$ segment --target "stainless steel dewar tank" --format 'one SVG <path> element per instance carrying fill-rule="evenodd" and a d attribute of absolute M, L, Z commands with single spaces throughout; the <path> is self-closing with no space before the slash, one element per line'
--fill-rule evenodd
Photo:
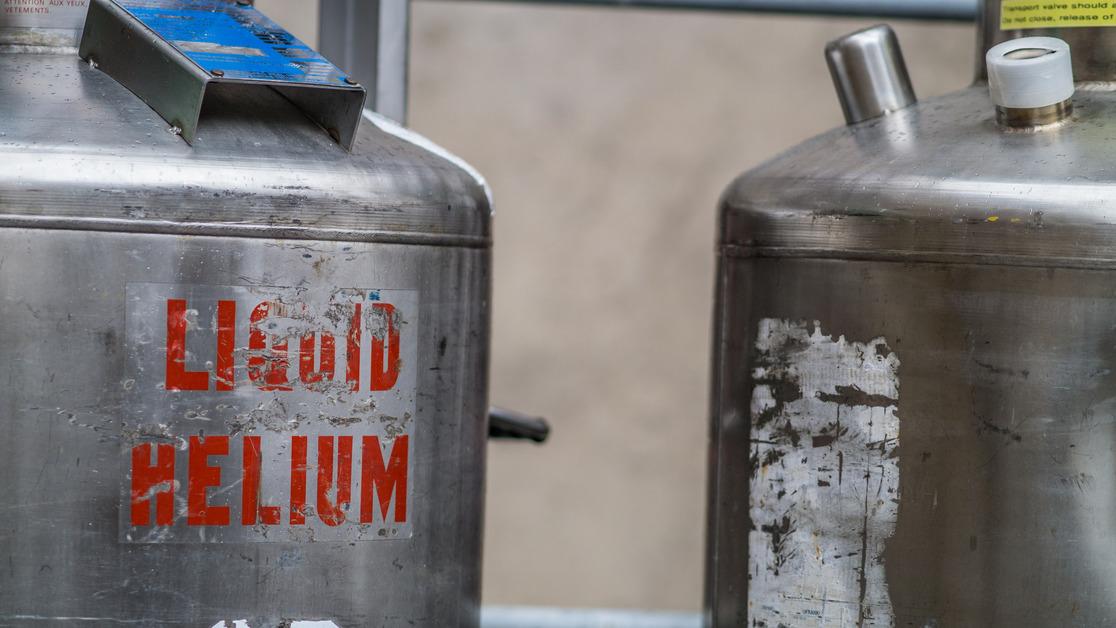
<path fill-rule="evenodd" d="M 145 626 L 238 627 L 475 626 L 479 620 L 480 558 L 485 440 L 490 276 L 490 203 L 485 185 L 467 166 L 417 135 L 362 109 L 364 89 L 247 4 L 214 0 L 85 0 L 8 4 L 0 17 L 0 522 L 0 626 Z"/>
<path fill-rule="evenodd" d="M 977 82 L 956 93 L 918 103 L 893 33 L 883 26 L 834 41 L 825 51 L 850 125 L 817 137 L 741 176 L 724 193 L 721 206 L 714 363 L 706 613 L 711 626 L 790 627 L 1039 627 L 1116 625 L 1116 177 L 1116 31 L 1112 11 L 1047 3 L 990 0 L 985 8 Z"/>

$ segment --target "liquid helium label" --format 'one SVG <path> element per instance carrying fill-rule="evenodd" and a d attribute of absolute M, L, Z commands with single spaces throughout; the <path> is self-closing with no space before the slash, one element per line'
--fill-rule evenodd
<path fill-rule="evenodd" d="M 123 461 L 126 471 L 121 489 L 120 536 L 123 542 L 147 543 L 351 541 L 408 538 L 412 531 L 409 501 L 412 491 L 418 312 L 416 291 L 367 289 L 321 290 L 294 288 L 129 284 L 127 288 L 127 370 Z"/>

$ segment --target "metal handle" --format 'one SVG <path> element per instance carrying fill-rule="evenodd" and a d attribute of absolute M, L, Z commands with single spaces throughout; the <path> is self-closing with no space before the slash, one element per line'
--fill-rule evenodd
<path fill-rule="evenodd" d="M 530 440 L 540 444 L 548 439 L 550 432 L 550 426 L 544 418 L 531 416 L 498 407 L 491 407 L 489 411 L 489 438 Z"/>

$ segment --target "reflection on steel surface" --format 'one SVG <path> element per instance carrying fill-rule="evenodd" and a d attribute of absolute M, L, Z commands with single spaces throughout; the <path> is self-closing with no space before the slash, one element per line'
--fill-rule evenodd
<path fill-rule="evenodd" d="M 74 54 L 49 50 L 0 54 L 0 354 L 0 481 L 5 491 L 5 519 L 0 525 L 0 623 L 65 623 L 214 626 L 219 620 L 259 627 L 294 621 L 332 622 L 343 627 L 419 622 L 440 626 L 475 626 L 479 620 L 481 526 L 487 403 L 490 211 L 485 188 L 474 176 L 415 136 L 361 123 L 352 152 L 345 151 L 287 100 L 270 90 L 214 95 L 195 145 L 186 145 L 146 103 Z M 397 445 L 407 436 L 408 526 L 391 539 L 380 496 L 397 522 L 400 491 L 373 494 L 370 528 L 329 524 L 361 517 L 364 443 L 384 445 L 391 432 Z M 171 498 L 174 543 L 121 543 L 120 515 L 156 518 L 162 494 Z M 132 495 L 127 450 L 137 438 L 156 481 Z M 342 401 L 339 386 L 349 382 L 349 330 L 361 330 L 359 392 Z M 305 520 L 305 538 L 243 543 L 247 535 L 292 531 L 291 493 Z M 401 352 L 392 360 L 392 323 L 363 318 L 384 301 L 397 306 Z M 371 363 L 379 329 L 386 340 L 382 362 Z M 390 467 L 393 447 L 382 447 L 381 462 Z M 353 490 L 345 501 L 340 488 L 347 478 Z M 361 325 L 351 324 L 360 300 Z"/>
<path fill-rule="evenodd" d="M 1111 625 L 1116 612 L 1116 549 L 1110 525 L 1116 518 L 1116 390 L 1116 181 L 1111 164 L 1116 162 L 1116 29 L 1082 28 L 1061 31 L 1073 47 L 1074 73 L 1096 83 L 1078 83 L 1073 114 L 1057 125 L 1020 130 L 999 125 L 987 85 L 982 83 L 813 138 L 737 178 L 722 195 L 713 390 L 707 611 L 714 627 L 750 625 L 753 618 L 792 625 L 816 623 L 835 606 L 855 608 L 825 625 L 972 626 L 1032 628 Z M 828 529 L 803 537 L 797 518 L 761 520 L 782 504 L 793 504 L 792 515 L 809 508 L 832 480 L 824 475 L 781 489 L 751 481 L 787 478 L 834 446 L 848 464 L 864 403 L 872 410 L 869 426 L 881 445 L 863 471 L 859 505 L 889 509 L 895 520 L 883 530 L 871 527 L 878 512 L 864 511 L 862 546 L 832 553 L 827 537 L 848 532 L 837 503 Z M 816 561 L 822 571 L 853 564 L 853 571 L 825 577 L 793 600 L 779 600 L 760 610 L 749 605 L 758 567 L 792 565 Z M 815 348 L 812 335 L 771 344 L 770 321 L 818 321 L 826 337 L 836 331 L 860 348 L 864 359 L 825 370 L 798 358 Z M 900 356 L 901 397 L 858 383 L 859 391 L 822 391 L 803 382 L 843 379 L 891 354 Z M 818 401 L 844 398 L 839 417 L 850 433 L 804 433 L 833 412 Z M 988 2 L 990 30 L 977 53 L 1020 33 L 999 30 L 999 2 Z M 782 563 L 766 558 L 776 550 L 798 552 Z M 893 417 L 882 409 L 890 398 L 902 404 Z M 794 614 L 811 604 L 810 620 L 795 621 Z M 784 424 L 764 424 L 769 406 Z M 891 617 L 876 612 L 884 595 Z M 896 427 L 899 449 L 886 445 Z"/>

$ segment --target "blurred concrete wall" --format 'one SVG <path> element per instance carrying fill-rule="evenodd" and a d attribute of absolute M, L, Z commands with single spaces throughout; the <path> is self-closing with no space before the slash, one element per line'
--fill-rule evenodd
<path fill-rule="evenodd" d="M 870 22 L 848 20 L 418 1 L 413 9 L 410 125 L 478 166 L 495 189 L 497 211 L 492 401 L 551 418 L 555 435 L 547 445 L 495 444 L 490 452 L 485 577 L 485 603 L 696 609 L 700 606 L 704 518 L 708 364 L 716 198 L 736 174 L 842 121 L 820 53 L 826 41 Z M 897 27 L 919 95 L 925 99 L 969 83 L 976 32 L 967 26 L 899 23 Z M 299 0 L 259 0 L 260 6 L 307 40 L 316 39 L 316 4 Z"/>

